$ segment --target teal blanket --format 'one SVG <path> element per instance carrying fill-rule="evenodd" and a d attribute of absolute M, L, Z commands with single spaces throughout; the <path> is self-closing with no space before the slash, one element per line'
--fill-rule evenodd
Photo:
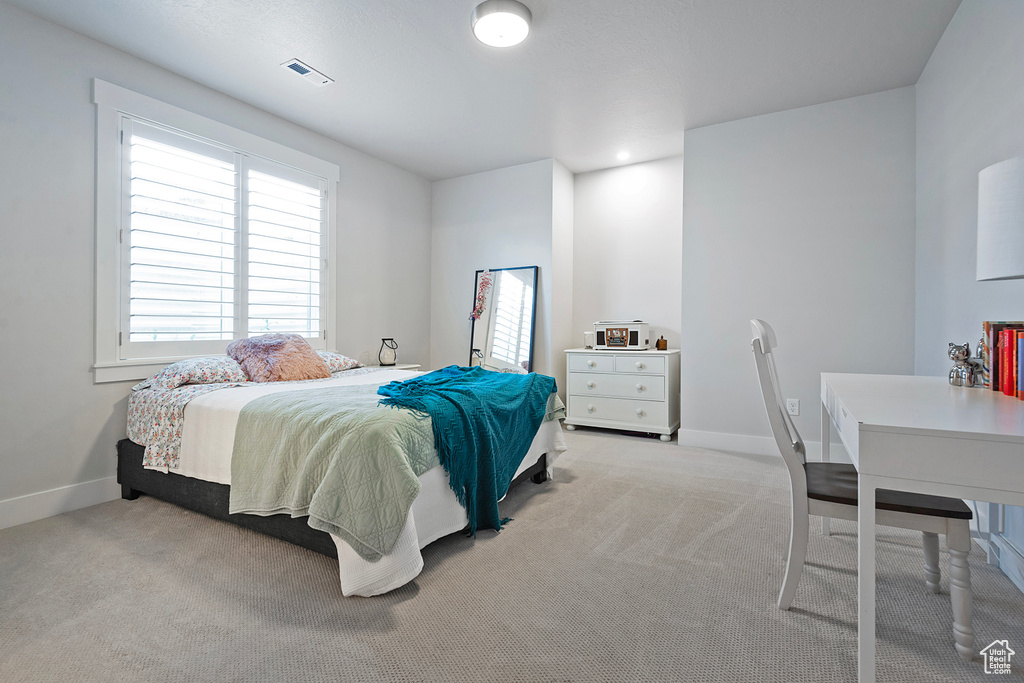
<path fill-rule="evenodd" d="M 523 375 L 492 372 L 479 367 L 450 366 L 403 382 L 393 382 L 378 389 L 378 394 L 385 396 L 379 403 L 395 407 L 405 407 L 425 413 L 431 417 L 435 446 L 441 463 L 449 475 L 449 483 L 457 498 L 467 511 L 471 534 L 479 528 L 499 529 L 505 521 L 499 517 L 497 501 L 504 495 L 546 415 L 549 396 L 558 390 L 554 378 L 534 373 Z"/>

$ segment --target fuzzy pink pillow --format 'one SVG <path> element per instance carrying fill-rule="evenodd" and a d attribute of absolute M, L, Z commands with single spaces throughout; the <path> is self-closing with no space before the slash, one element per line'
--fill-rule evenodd
<path fill-rule="evenodd" d="M 293 334 L 268 334 L 260 336 L 235 340 L 227 347 L 226 354 L 237 361 L 251 381 L 258 382 L 287 381 L 326 378 L 332 376 L 329 368 L 316 352 L 302 336 Z"/>

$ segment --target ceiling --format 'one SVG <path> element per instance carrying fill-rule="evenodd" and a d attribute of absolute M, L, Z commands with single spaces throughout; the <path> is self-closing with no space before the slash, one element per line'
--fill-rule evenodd
<path fill-rule="evenodd" d="M 960 0 L 524 0 L 535 17 L 530 37 L 517 47 L 496 50 L 478 43 L 469 29 L 475 0 L 5 0 L 11 4 L 430 179 L 453 177 L 553 157 L 576 173 L 618 165 L 617 152 L 629 150 L 629 163 L 680 154 L 687 129 L 915 84 Z M 296 57 L 336 80 L 320 89 L 279 65 Z"/>

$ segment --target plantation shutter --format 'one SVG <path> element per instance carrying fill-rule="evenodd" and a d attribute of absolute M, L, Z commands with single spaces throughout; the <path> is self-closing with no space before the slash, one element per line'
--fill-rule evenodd
<path fill-rule="evenodd" d="M 326 180 L 297 169 L 127 117 L 122 118 L 122 143 L 121 324 L 119 336 L 120 358 L 165 358 L 223 353 L 230 340 L 272 332 L 301 334 L 317 348 L 324 348 L 327 213 Z"/>
<path fill-rule="evenodd" d="M 299 334 L 308 338 L 320 338 L 322 334 L 321 296 L 324 277 L 325 188 L 321 179 L 270 162 L 252 160 L 247 175 L 247 201 L 248 227 L 246 252 L 248 328 L 249 337 L 270 332 Z"/>
<path fill-rule="evenodd" d="M 151 356 L 169 355 L 182 347 L 180 342 L 208 342 L 195 351 L 223 353 L 224 341 L 234 338 L 236 247 L 239 232 L 237 155 L 232 151 L 136 121 L 126 120 L 122 145 L 127 146 L 127 200 L 123 209 L 126 215 L 128 254 L 127 325 L 128 347 L 145 344 Z"/>

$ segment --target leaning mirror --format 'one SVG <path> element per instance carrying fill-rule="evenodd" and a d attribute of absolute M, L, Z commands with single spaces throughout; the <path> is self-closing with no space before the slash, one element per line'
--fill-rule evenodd
<path fill-rule="evenodd" d="M 489 370 L 524 373 L 532 371 L 533 359 L 533 337 L 536 303 L 536 289 L 538 266 L 527 267 L 477 270 L 474 291 L 474 307 L 470 317 L 472 321 L 470 366 L 482 366 Z"/>

